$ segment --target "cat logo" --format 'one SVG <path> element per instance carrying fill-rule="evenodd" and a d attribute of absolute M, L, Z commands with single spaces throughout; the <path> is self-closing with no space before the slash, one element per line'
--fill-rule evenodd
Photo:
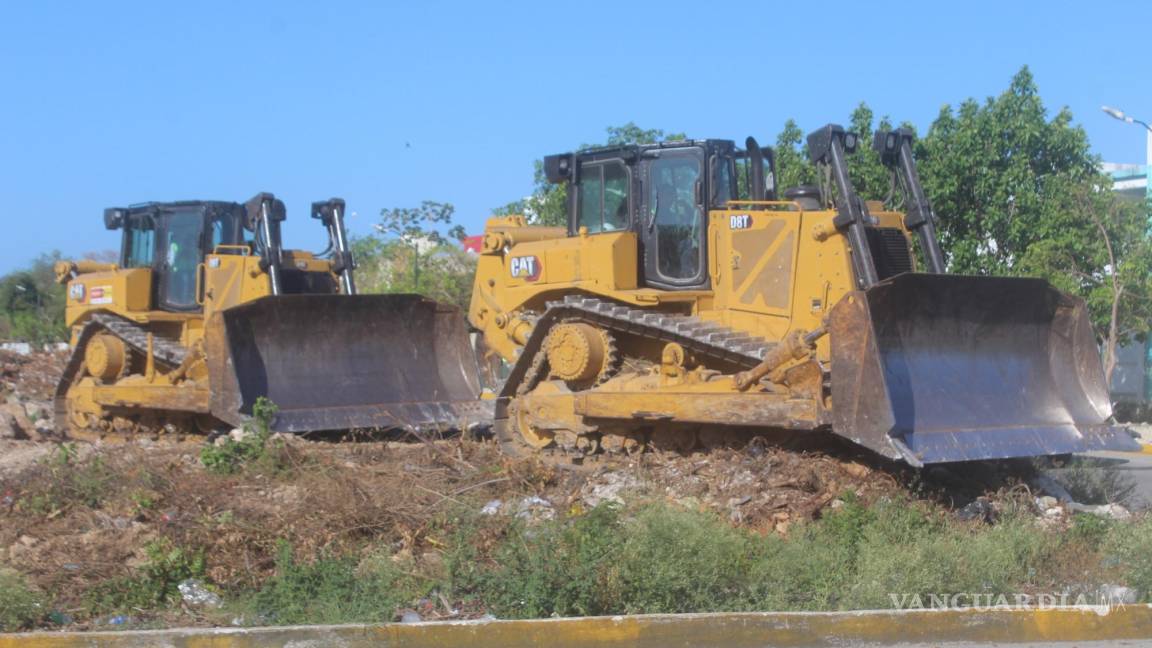
<path fill-rule="evenodd" d="M 533 282 L 539 279 L 542 269 L 542 265 L 536 256 L 521 256 L 510 258 L 510 268 L 512 277 L 522 279 L 526 281 Z"/>

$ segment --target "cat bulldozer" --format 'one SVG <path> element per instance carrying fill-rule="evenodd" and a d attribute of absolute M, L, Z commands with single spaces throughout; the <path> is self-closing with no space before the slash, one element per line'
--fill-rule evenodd
<path fill-rule="evenodd" d="M 246 423 L 262 396 L 278 407 L 271 429 L 286 433 L 357 429 L 419 429 L 491 418 L 482 402 L 475 364 L 462 312 L 415 295 L 358 295 L 353 275 L 354 263 L 344 224 L 344 201 L 337 198 L 312 204 L 312 215 L 327 228 L 329 248 L 320 254 L 282 249 L 280 226 L 286 215 L 284 203 L 264 192 L 244 204 L 216 201 L 153 203 L 104 210 L 105 227 L 123 232 L 119 263 L 63 261 L 56 266 L 57 279 L 67 284 L 66 320 L 71 329 L 72 353 L 56 391 L 55 410 L 57 430 L 74 438 L 96 439 L 192 432 L 211 433 Z"/>
<path fill-rule="evenodd" d="M 936 235 L 935 216 L 917 175 L 910 130 L 879 131 L 872 143 L 899 187 L 900 211 L 861 198 L 853 187 L 846 158 L 860 145 L 857 136 L 832 123 L 808 135 L 808 153 L 823 183 L 777 192 L 773 152 L 749 137 L 741 150 L 733 141 L 708 139 L 583 150 L 544 158 L 548 180 L 567 184 L 567 224 L 560 227 L 529 226 L 521 216 L 495 217 L 487 222 L 468 317 L 491 351 L 506 363 L 508 374 L 496 400 L 495 429 L 503 444 L 522 452 L 543 449 L 581 457 L 595 452 L 631 452 L 654 446 L 681 451 L 774 431 L 786 438 L 845 439 L 890 459 L 917 465 L 1135 448 L 1128 431 L 1114 425 L 1097 345 L 1083 301 L 1039 279 L 949 275 Z"/>

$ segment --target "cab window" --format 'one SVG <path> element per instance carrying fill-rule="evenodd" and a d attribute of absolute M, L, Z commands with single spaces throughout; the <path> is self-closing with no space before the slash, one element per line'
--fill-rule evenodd
<path fill-rule="evenodd" d="M 197 304 L 195 287 L 197 267 L 201 260 L 201 234 L 203 226 L 203 217 L 199 211 L 180 211 L 169 214 L 164 240 L 164 265 L 165 287 L 164 300 L 169 308 L 182 309 L 195 308 Z"/>
<path fill-rule="evenodd" d="M 621 161 L 607 161 L 603 162 L 583 164 L 581 168 L 581 179 L 578 186 L 575 231 L 584 226 L 591 233 L 625 230 L 629 228 L 629 177 L 627 167 Z"/>
<path fill-rule="evenodd" d="M 225 242 L 225 221 L 220 217 L 216 217 L 211 222 L 211 237 L 209 251 L 215 250 L 215 248 Z"/>
<path fill-rule="evenodd" d="M 668 155 L 652 162 L 650 169 L 650 181 L 651 193 L 649 201 L 652 223 L 655 229 L 657 271 L 662 278 L 673 281 L 691 280 L 699 276 L 703 261 L 700 243 L 704 214 L 695 198 L 700 180 L 700 161 L 693 155 Z"/>
<path fill-rule="evenodd" d="M 136 215 L 129 217 L 125 231 L 125 242 L 122 267 L 129 268 L 152 267 L 154 259 L 155 237 L 155 221 L 150 215 Z"/>
<path fill-rule="evenodd" d="M 739 157 L 735 161 L 736 198 L 740 200 L 752 200 L 751 183 L 748 175 L 750 166 L 750 162 L 747 157 Z M 764 185 L 767 196 L 774 196 L 777 190 L 771 159 L 766 156 L 764 163 Z"/>
<path fill-rule="evenodd" d="M 732 163 L 731 158 L 722 156 L 713 156 L 712 160 L 714 183 L 712 204 L 716 207 L 722 209 L 726 207 L 728 202 L 734 199 L 733 190 Z"/>

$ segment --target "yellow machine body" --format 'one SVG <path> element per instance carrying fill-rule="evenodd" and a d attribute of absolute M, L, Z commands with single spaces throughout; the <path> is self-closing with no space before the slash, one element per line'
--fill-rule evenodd
<path fill-rule="evenodd" d="M 545 303 L 579 292 L 637 306 L 690 314 L 770 340 L 782 339 L 791 329 L 813 330 L 821 326 L 829 308 L 854 287 L 845 239 L 834 229 L 834 211 L 805 211 L 793 202 L 763 201 L 756 206 L 769 208 L 754 212 L 744 209 L 713 210 L 708 213 L 708 263 L 712 286 L 707 290 L 671 291 L 638 287 L 639 249 L 635 232 L 566 235 L 564 229 L 528 226 L 520 216 L 494 217 L 487 222 L 485 248 L 480 257 L 469 314 L 471 323 L 483 332 L 487 343 L 507 361 L 515 358 L 526 328 L 518 313 L 543 310 Z M 514 276 L 509 265 L 514 258 L 538 259 L 541 269 L 537 277 Z M 902 230 L 900 213 L 874 211 L 880 227 Z M 732 219 L 749 219 L 747 228 L 731 229 Z M 816 344 L 824 360 L 828 358 L 827 343 Z M 545 233 L 551 237 L 536 240 L 538 233 Z"/>
<path fill-rule="evenodd" d="M 122 262 L 145 264 L 142 268 L 84 261 L 58 263 L 57 278 L 67 284 L 66 321 L 72 332 L 73 353 L 56 393 L 57 429 L 71 436 L 88 439 L 193 432 L 208 433 L 245 423 L 259 397 L 269 398 L 279 409 L 272 429 L 287 432 L 361 428 L 409 428 L 440 424 L 443 419 L 487 418 L 461 313 L 414 295 L 357 295 L 351 276 L 352 258 L 340 243 L 324 259 L 305 251 L 280 249 L 276 213 L 284 207 L 266 193 L 247 205 L 207 202 L 149 204 L 115 216 L 112 224 L 125 230 Z M 206 218 L 214 226 L 212 246 L 194 257 L 196 244 L 181 246 L 169 232 L 195 229 L 187 220 Z M 334 241 L 344 240 L 341 200 L 313 205 Z M 174 241 L 165 251 L 160 240 Z M 415 365 L 403 373 L 395 367 Z"/>
<path fill-rule="evenodd" d="M 823 189 L 832 199 L 810 187 L 783 201 L 763 185 L 741 192 L 716 187 L 733 177 L 756 178 L 763 154 L 753 145 L 746 154 L 722 139 L 598 150 L 545 158 L 552 181 L 569 182 L 568 227 L 533 227 L 517 215 L 488 220 L 468 316 L 490 350 L 507 365 L 508 376 L 496 404 L 497 428 L 507 445 L 585 453 L 633 450 L 651 445 L 680 449 L 747 438 L 747 430 L 795 434 L 830 432 L 891 458 L 915 464 L 1057 454 L 1132 444 L 1125 432 L 1109 423 L 1110 408 L 1084 303 L 1038 280 L 946 275 L 922 192 L 907 199 L 919 211 L 905 214 L 856 197 L 843 163 L 844 144 L 855 145 L 852 136 L 831 125 L 809 148 L 826 151 L 821 163 L 839 183 Z M 701 261 L 700 278 L 676 285 L 661 276 L 662 249 Z M 655 188 L 662 159 L 666 169 L 680 160 L 700 160 L 678 190 Z M 662 239 L 661 222 L 693 210 L 669 205 L 676 201 L 695 206 L 698 222 Z M 918 188 L 910 160 L 893 162 L 894 173 L 913 172 L 905 187 Z M 918 269 L 917 244 L 933 267 Z M 735 174 L 725 157 L 745 165 Z M 620 178 L 613 194 L 607 178 Z"/>

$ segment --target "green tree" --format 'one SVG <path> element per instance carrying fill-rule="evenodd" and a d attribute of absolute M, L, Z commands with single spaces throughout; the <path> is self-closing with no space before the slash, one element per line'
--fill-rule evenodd
<path fill-rule="evenodd" d="M 454 206 L 426 200 L 419 207 L 383 209 L 374 235 L 353 238 L 352 245 L 358 266 L 357 279 L 361 291 L 367 293 L 419 293 L 439 301 L 467 308 L 476 262 L 474 256 L 464 251 L 458 243 L 466 236 L 462 225 L 453 224 Z"/>
<path fill-rule="evenodd" d="M 875 130 L 888 130 L 893 127 L 888 117 L 882 117 L 874 129 L 874 113 L 865 102 L 860 102 L 851 114 L 846 129 L 858 135 L 858 145 L 855 152 L 848 156 L 849 174 L 856 192 L 866 200 L 887 200 L 892 189 L 891 176 L 880 160 L 879 154 L 872 149 L 872 140 Z M 793 119 L 788 119 L 777 137 L 775 149 L 778 185 L 782 197 L 783 190 L 805 184 L 817 184 L 819 180 L 815 168 L 809 161 L 805 133 Z"/>
<path fill-rule="evenodd" d="M 788 119 L 776 139 L 775 150 L 777 185 L 780 197 L 783 198 L 783 191 L 789 188 L 807 184 L 813 184 L 817 181 L 814 168 L 808 161 L 807 148 L 805 142 L 805 135 L 793 119 Z"/>
<path fill-rule="evenodd" d="M 1105 372 L 1110 385 L 1116 363 L 1116 348 L 1136 338 L 1145 340 L 1152 317 L 1152 247 L 1148 235 L 1148 215 L 1144 206 L 1122 200 L 1113 193 L 1109 182 L 1095 186 L 1085 186 L 1061 215 L 1064 234 L 1035 242 L 1023 254 L 1018 265 L 1022 274 L 1047 277 L 1057 287 L 1081 296 L 1085 299 L 1097 333 L 1101 337 Z"/>
<path fill-rule="evenodd" d="M 546 179 L 542 160 L 534 160 L 533 190 L 531 194 L 523 199 L 511 202 L 492 210 L 495 216 L 524 215 L 529 224 L 545 226 L 565 226 L 567 221 L 566 212 L 567 185 L 550 183 Z"/>
<path fill-rule="evenodd" d="M 386 208 L 381 210 L 381 219 L 373 228 L 387 239 L 391 239 L 407 249 L 409 255 L 410 285 L 418 293 L 421 286 L 422 261 L 446 243 L 446 239 L 436 226 L 449 228 L 448 236 L 459 242 L 465 237 L 465 231 L 462 225 L 451 225 L 455 207 L 450 204 L 431 201 L 425 201 L 417 208 Z"/>
<path fill-rule="evenodd" d="M 887 200 L 892 192 L 891 174 L 881 161 L 879 154 L 871 148 L 875 130 L 892 130 L 892 124 L 887 116 L 881 118 L 877 128 L 873 130 L 874 113 L 865 102 L 860 102 L 851 115 L 848 130 L 858 135 L 858 144 L 855 152 L 848 157 L 849 174 L 856 192 L 865 200 Z"/>
<path fill-rule="evenodd" d="M 1026 251 L 1033 243 L 1061 236 L 1066 219 L 1063 215 L 1084 191 L 1108 183 L 1097 167 L 1098 160 L 1090 153 L 1086 132 L 1072 124 L 1072 113 L 1065 107 L 1049 121 L 1031 73 L 1026 67 L 1018 71 L 1006 92 L 981 104 L 972 98 L 963 102 L 956 111 L 945 105 L 918 148 L 918 154 L 924 183 L 940 220 L 941 238 L 954 271 L 981 274 L 1015 274 Z"/>
<path fill-rule="evenodd" d="M 604 144 L 584 144 L 581 149 L 593 148 L 600 146 L 623 146 L 637 144 L 652 144 L 664 141 L 675 141 L 688 139 L 684 133 L 667 133 L 661 129 L 643 129 L 631 121 L 621 126 L 606 128 L 608 136 Z"/>
<path fill-rule="evenodd" d="M 53 266 L 61 257 L 59 251 L 37 257 L 25 268 L 12 272 L 0 279 L 0 337 L 39 344 L 66 340 L 67 332 L 64 322 L 65 288 L 56 282 Z"/>
<path fill-rule="evenodd" d="M 548 226 L 565 226 L 567 222 L 566 204 L 567 196 L 567 184 L 555 184 L 548 182 L 544 173 L 543 160 L 534 160 L 534 183 L 532 194 L 526 198 L 508 203 L 493 210 L 494 215 L 524 215 L 530 224 Z M 650 144 L 662 141 L 672 141 L 688 139 L 684 133 L 667 133 L 661 129 L 643 129 L 631 121 L 621 126 L 606 128 L 607 137 L 605 142 L 600 144 L 582 144 L 579 149 L 596 148 L 602 146 L 622 146 L 634 144 Z"/>

